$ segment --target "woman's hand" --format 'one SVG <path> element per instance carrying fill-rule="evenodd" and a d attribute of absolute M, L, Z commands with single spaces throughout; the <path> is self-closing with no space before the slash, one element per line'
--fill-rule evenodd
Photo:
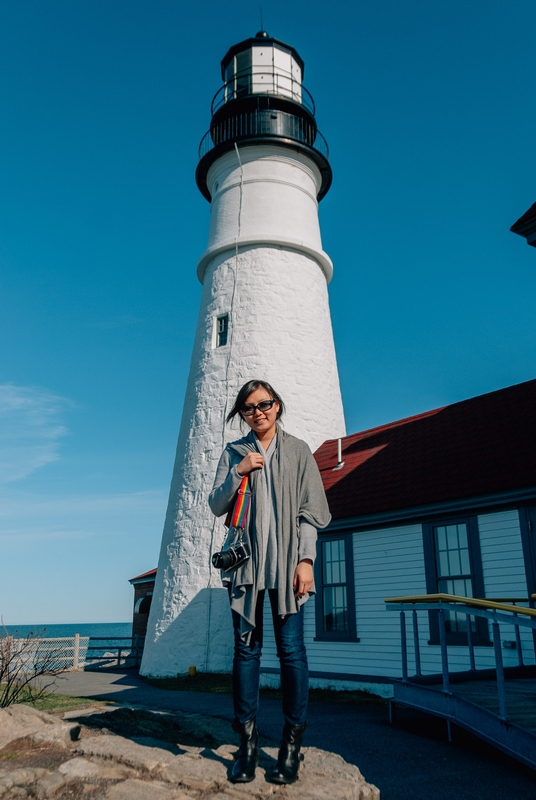
<path fill-rule="evenodd" d="M 309 558 L 299 562 L 296 568 L 293 581 L 293 587 L 295 596 L 299 599 L 309 592 L 313 584 L 313 571 L 312 562 Z"/>
<path fill-rule="evenodd" d="M 257 469 L 262 469 L 264 462 L 263 456 L 259 453 L 255 452 L 249 452 L 237 466 L 237 471 L 240 476 L 249 475 L 253 471 Z"/>

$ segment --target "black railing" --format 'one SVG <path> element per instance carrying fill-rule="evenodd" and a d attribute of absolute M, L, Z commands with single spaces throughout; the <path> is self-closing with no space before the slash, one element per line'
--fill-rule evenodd
<path fill-rule="evenodd" d="M 305 144 L 315 149 L 327 160 L 329 159 L 329 150 L 326 140 L 316 127 L 305 119 L 283 111 L 259 110 L 255 110 L 238 114 L 212 126 L 202 139 L 199 148 L 199 155 L 200 159 L 217 146 L 242 139 L 271 136 L 289 139 Z"/>
<path fill-rule="evenodd" d="M 85 660 L 84 669 L 90 669 L 112 667 L 138 667 L 141 662 L 145 637 L 134 636 L 132 637 L 91 637 L 89 645 L 85 650 Z M 101 641 L 107 644 L 95 645 L 92 643 Z"/>
<path fill-rule="evenodd" d="M 314 116 L 315 112 L 315 105 L 312 95 L 301 83 L 289 73 L 281 69 L 274 68 L 270 70 L 265 68 L 259 69 L 254 67 L 236 74 L 217 91 L 212 101 L 211 110 L 212 115 L 221 107 L 232 100 L 259 95 L 271 95 L 286 98 L 301 105 Z"/>

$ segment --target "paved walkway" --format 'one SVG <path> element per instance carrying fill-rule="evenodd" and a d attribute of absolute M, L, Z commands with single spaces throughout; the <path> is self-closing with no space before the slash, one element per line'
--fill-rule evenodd
<path fill-rule="evenodd" d="M 346 705 L 312 702 L 309 707 L 308 720 L 309 726 L 304 739 L 304 745 L 312 745 L 338 753 L 349 762 L 357 765 L 367 780 L 380 788 L 382 800 L 503 800 L 508 797 L 536 800 L 536 774 L 461 730 L 456 731 L 453 746 L 447 743 L 445 722 L 407 709 L 399 711 L 397 728 L 388 723 L 387 707 Z M 73 672 L 59 677 L 55 691 L 61 694 L 106 699 L 119 703 L 145 706 L 154 709 L 199 713 L 231 720 L 233 716 L 231 695 L 162 690 L 148 685 L 137 675 L 129 671 Z M 282 724 L 279 701 L 262 699 L 258 722 L 262 734 L 275 742 L 279 740 Z"/>

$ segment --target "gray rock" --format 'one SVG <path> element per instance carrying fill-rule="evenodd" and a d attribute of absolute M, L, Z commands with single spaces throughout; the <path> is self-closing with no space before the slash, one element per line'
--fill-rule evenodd
<path fill-rule="evenodd" d="M 0 750 L 16 739 L 27 737 L 40 742 L 48 742 L 62 745 L 77 739 L 80 731 L 80 724 L 60 721 L 57 717 L 24 705 L 15 705 L 4 709 L 0 709 Z"/>
<path fill-rule="evenodd" d="M 264 799 L 280 797 L 285 800 L 379 800 L 379 790 L 366 782 L 358 768 L 348 763 L 338 755 L 314 748 L 304 748 L 299 780 L 291 786 L 277 786 L 266 780 L 277 758 L 277 747 L 263 747 L 255 780 L 247 784 L 231 784 L 227 779 L 229 769 L 233 763 L 237 748 L 231 744 L 222 744 L 216 749 L 180 744 L 180 732 L 176 746 L 149 738 L 134 740 L 116 735 L 101 735 L 85 738 L 78 744 L 77 754 L 87 758 L 73 758 L 59 769 L 64 778 L 101 779 L 128 778 L 108 788 L 105 800 L 183 800 L 203 794 L 204 800 L 231 800 Z M 210 718 L 191 715 L 188 720 L 188 731 L 192 730 L 196 737 L 203 738 L 212 722 Z M 129 769 L 142 771 L 136 778 L 124 774 L 120 776 L 114 770 Z M 158 780 L 143 780 L 145 771 Z"/>
<path fill-rule="evenodd" d="M 180 747 L 183 753 L 193 758 L 198 758 L 202 757 L 201 754 L 205 751 L 205 747 L 193 746 L 185 745 L 181 744 Z"/>
<path fill-rule="evenodd" d="M 105 759 L 110 759 L 137 769 L 144 769 L 152 772 L 160 767 L 164 767 L 169 764 L 177 757 L 168 751 L 160 748 L 148 747 L 135 743 L 128 739 L 118 736 L 99 736 L 80 741 L 76 753 L 89 756 L 95 756 Z"/>
<path fill-rule="evenodd" d="M 232 797 L 236 797 L 235 792 L 231 793 L 227 790 L 224 792 L 219 792 L 216 794 L 212 794 L 205 797 L 204 800 L 228 800 Z M 239 797 L 243 798 L 243 794 Z"/>
<path fill-rule="evenodd" d="M 155 781 L 150 782 L 134 779 L 129 779 L 110 787 L 104 796 L 105 800 L 192 800 L 192 797 L 187 795 L 179 789 L 171 787 L 167 784 Z"/>
<path fill-rule="evenodd" d="M 229 722 L 196 714 L 172 713 L 131 706 L 125 706 L 114 709 L 93 709 L 92 713 L 78 714 L 77 721 L 88 727 L 104 732 L 105 728 L 110 732 L 144 745 L 161 747 L 163 749 L 171 749 L 177 755 L 184 746 L 216 747 L 226 741 L 233 741 L 235 736 Z M 151 742 L 152 737 L 155 741 Z"/>
<path fill-rule="evenodd" d="M 8 788 L 15 786 L 21 787 L 29 785 L 36 781 L 39 778 L 47 773 L 47 770 L 42 768 L 23 768 L 7 772 L 0 780 L 0 784 Z"/>
<path fill-rule="evenodd" d="M 227 767 L 221 760 L 215 760 L 192 754 L 181 755 L 175 757 L 172 762 L 160 768 L 160 776 L 169 783 L 179 784 L 187 789 L 204 792 L 218 789 L 219 785 L 227 783 Z"/>
<path fill-rule="evenodd" d="M 90 761 L 80 757 L 76 757 L 60 765 L 58 772 L 66 777 L 74 779 L 102 779 L 117 780 L 124 779 L 135 773 L 134 770 L 124 765 L 112 765 L 107 762 L 100 762 Z"/>
<path fill-rule="evenodd" d="M 254 795 L 256 797 L 267 798 L 280 791 L 280 787 L 268 782 L 265 774 L 270 772 L 273 765 L 273 761 L 266 758 L 261 749 L 261 756 L 254 780 L 248 783 L 242 784 L 232 784 L 228 783 L 222 790 L 230 796 L 244 800 L 248 796 Z M 228 748 L 226 754 L 224 748 L 220 747 L 216 752 L 222 757 L 227 755 L 226 764 L 226 771 L 234 763 L 233 753 L 236 752 L 236 748 Z"/>
<path fill-rule="evenodd" d="M 290 786 L 281 787 L 269 783 L 266 778 L 277 757 L 277 748 L 263 748 L 255 780 L 251 783 L 231 785 L 226 778 L 237 749 L 231 745 L 223 745 L 214 750 L 193 747 L 183 748 L 179 756 L 161 748 L 145 746 L 119 736 L 96 736 L 80 741 L 76 752 L 88 757 L 77 756 L 64 762 L 55 773 L 35 768 L 2 771 L 0 775 L 0 797 L 27 796 L 26 786 L 31 794 L 39 798 L 50 798 L 73 780 L 120 780 L 118 784 L 108 787 L 104 800 L 191 800 L 201 792 L 206 800 L 245 800 L 249 798 L 278 798 L 289 800 L 379 800 L 379 790 L 365 781 L 358 768 L 348 763 L 338 755 L 314 748 L 305 748 L 298 782 Z M 144 780 L 132 777 L 137 770 L 151 773 L 160 780 Z"/>
<path fill-rule="evenodd" d="M 0 790 L 3 793 L 15 785 L 13 780 L 9 774 L 5 776 L 0 780 Z"/>
<path fill-rule="evenodd" d="M 75 719 L 79 719 L 85 716 L 89 717 L 97 713 L 102 714 L 111 712 L 117 710 L 121 706 L 111 705 L 101 705 L 89 706 L 81 709 L 77 709 L 65 712 L 61 715 L 64 720 Z"/>
<path fill-rule="evenodd" d="M 160 748 L 168 751 L 174 754 L 178 754 L 180 747 L 175 744 L 151 737 L 141 736 L 143 737 L 128 737 L 134 742 L 143 746 Z"/>
<path fill-rule="evenodd" d="M 303 749 L 304 759 L 301 768 L 298 782 L 286 788 L 285 797 L 296 800 L 345 800 L 380 800 L 379 790 L 374 786 L 366 782 L 358 768 L 348 763 L 338 755 L 312 747 Z"/>
<path fill-rule="evenodd" d="M 69 780 L 57 772 L 53 773 L 50 773 L 40 778 L 32 788 L 32 794 L 39 798 L 45 798 L 52 797 L 64 786 L 69 782 Z"/>

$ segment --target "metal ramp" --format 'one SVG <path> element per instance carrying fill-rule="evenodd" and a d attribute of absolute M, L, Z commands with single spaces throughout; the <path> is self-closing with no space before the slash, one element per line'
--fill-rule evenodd
<path fill-rule="evenodd" d="M 387 598 L 388 607 L 400 609 L 402 653 L 402 679 L 393 681 L 394 695 L 390 703 L 390 720 L 395 722 L 397 704 L 412 707 L 445 719 L 451 741 L 451 725 L 456 724 L 536 771 L 536 666 L 524 666 L 518 626 L 536 629 L 536 610 L 487 600 L 479 600 L 448 595 L 425 595 L 427 596 Z M 442 663 L 442 673 L 438 675 L 423 675 L 421 671 L 419 638 L 416 607 L 439 611 L 439 628 Z M 449 672 L 445 619 L 448 612 L 467 614 L 468 645 L 471 669 L 465 672 Z M 492 621 L 495 669 L 476 670 L 470 622 L 472 616 L 486 617 Z M 499 626 L 499 622 L 514 625 L 518 652 L 518 666 L 505 669 L 503 665 Z M 412 611 L 416 675 L 408 677 L 408 655 L 405 611 Z"/>
<path fill-rule="evenodd" d="M 496 684 L 491 681 L 473 681 L 455 684 L 450 693 L 445 693 L 441 686 L 423 685 L 394 681 L 394 696 L 390 703 L 390 718 L 393 723 L 396 719 L 396 704 L 406 705 L 443 718 L 447 721 L 449 737 L 451 741 L 451 724 L 456 724 L 528 766 L 536 770 L 536 679 L 520 679 L 512 683 L 506 682 L 506 693 L 509 711 L 507 721 L 499 716 L 498 700 L 493 701 L 497 696 Z M 528 707 L 527 700 L 533 707 Z"/>

